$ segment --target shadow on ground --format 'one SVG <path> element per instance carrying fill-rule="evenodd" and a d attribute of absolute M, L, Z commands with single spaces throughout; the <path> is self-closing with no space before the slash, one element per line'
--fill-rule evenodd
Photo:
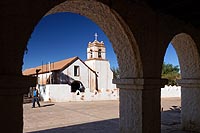
<path fill-rule="evenodd" d="M 94 122 L 87 123 L 69 126 L 55 128 L 37 131 L 29 132 L 26 133 L 119 133 L 119 118 L 115 118 L 117 119 L 112 119 Z M 186 131 L 181 130 L 181 108 L 177 106 L 172 106 L 169 110 L 163 111 L 161 113 L 161 133 L 196 133 L 198 132 Z M 43 105 L 44 107 L 47 106 L 52 106 L 55 104 L 46 104 L 48 105 Z"/>
<path fill-rule="evenodd" d="M 166 125 L 170 126 L 173 125 L 177 125 L 181 124 L 181 107 L 175 106 L 173 106 L 169 109 L 171 110 L 162 111 L 161 114 L 161 123 L 162 125 Z"/>
<path fill-rule="evenodd" d="M 119 118 L 115 118 L 117 119 L 112 119 L 101 121 L 93 122 L 89 123 L 81 124 L 70 126 L 55 128 L 43 130 L 31 132 L 27 132 L 30 133 L 119 133 Z"/>
<path fill-rule="evenodd" d="M 39 108 L 51 106 L 54 106 L 56 104 L 44 104 L 40 106 L 41 107 L 37 106 L 33 108 Z"/>
<path fill-rule="evenodd" d="M 181 107 L 175 106 L 170 106 L 172 107 L 168 110 L 164 111 L 161 112 L 161 133 L 196 133 L 198 132 L 188 131 L 183 131 L 181 128 Z"/>
<path fill-rule="evenodd" d="M 41 107 L 46 107 L 56 105 L 54 104 L 43 104 L 45 105 L 41 105 Z"/>

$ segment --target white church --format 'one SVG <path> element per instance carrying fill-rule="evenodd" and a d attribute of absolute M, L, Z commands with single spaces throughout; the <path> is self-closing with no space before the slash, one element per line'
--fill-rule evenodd
<path fill-rule="evenodd" d="M 97 34 L 95 34 L 95 40 L 88 43 L 87 52 L 87 60 L 83 61 L 78 57 L 74 57 L 67 59 L 47 64 L 39 66 L 34 68 L 30 68 L 23 71 L 23 75 L 34 76 L 38 77 L 38 82 L 36 86 L 40 89 L 41 98 L 45 101 L 53 101 L 58 102 L 80 100 L 93 100 L 97 99 L 101 100 L 106 100 L 106 99 L 110 100 L 118 98 L 118 90 L 115 84 L 112 83 L 113 73 L 110 68 L 110 64 L 106 57 L 106 49 L 103 41 L 99 42 L 97 38 Z"/>

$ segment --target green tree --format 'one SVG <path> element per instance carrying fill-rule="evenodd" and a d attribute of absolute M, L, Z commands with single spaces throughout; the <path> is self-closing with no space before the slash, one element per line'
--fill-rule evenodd
<path fill-rule="evenodd" d="M 118 67 L 117 68 L 113 67 L 111 69 L 113 73 L 113 79 L 118 79 L 120 76 L 120 71 Z"/>
<path fill-rule="evenodd" d="M 180 70 L 178 65 L 174 66 L 172 64 L 168 64 L 164 63 L 163 62 L 162 71 L 161 77 L 167 79 L 168 79 L 168 85 L 177 85 L 177 84 L 176 80 L 181 78 L 181 76 L 179 70 Z"/>

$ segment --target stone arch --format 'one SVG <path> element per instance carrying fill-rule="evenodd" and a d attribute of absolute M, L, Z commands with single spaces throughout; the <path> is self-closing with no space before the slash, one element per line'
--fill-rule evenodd
<path fill-rule="evenodd" d="M 179 60 L 181 71 L 181 75 L 182 79 L 196 78 L 200 78 L 200 59 L 197 47 L 194 41 L 191 37 L 191 36 L 185 33 L 181 33 L 174 36 L 174 37 L 171 42 L 177 53 L 178 58 Z"/>
<path fill-rule="evenodd" d="M 199 131 L 200 129 L 200 121 L 198 118 L 200 117 L 199 113 L 200 109 L 200 105 L 199 103 L 200 99 L 199 94 L 200 96 L 200 88 L 199 90 L 200 82 L 200 59 L 198 49 L 196 44 L 190 35 L 189 35 L 185 33 L 180 33 L 173 38 L 171 42 L 175 49 L 177 53 L 179 60 L 181 72 L 181 77 L 182 79 L 178 82 L 181 86 L 181 124 L 183 129 L 195 131 Z"/>
<path fill-rule="evenodd" d="M 112 44 L 112 46 L 117 57 L 120 70 L 120 77 L 123 78 L 142 77 L 143 72 L 142 71 L 142 65 L 140 57 L 139 49 L 135 40 L 129 28 L 121 18 L 115 11 L 111 9 L 107 6 L 102 3 L 94 1 L 87 1 L 78 0 L 74 1 L 66 1 L 58 5 L 53 8 L 48 12 L 45 14 L 48 15 L 53 14 L 61 12 L 69 12 L 79 14 L 88 18 L 96 23 L 105 33 L 108 37 Z"/>

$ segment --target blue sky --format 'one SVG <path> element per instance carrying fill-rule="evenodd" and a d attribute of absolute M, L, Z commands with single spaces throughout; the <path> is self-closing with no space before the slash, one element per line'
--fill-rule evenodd
<path fill-rule="evenodd" d="M 98 32 L 98 40 L 104 42 L 106 49 L 106 55 L 108 60 L 110 61 L 111 67 L 117 67 L 118 65 L 116 57 L 111 44 L 109 40 L 103 31 L 95 23 L 83 16 L 77 14 L 67 13 L 59 13 L 44 17 L 36 26 L 29 40 L 27 48 L 28 48 L 28 52 L 24 56 L 24 61 L 23 70 L 29 68 L 34 67 L 50 62 L 54 62 L 62 60 L 68 58 L 72 57 L 77 56 L 83 60 L 86 60 L 86 51 L 88 43 L 94 41 L 94 34 Z M 164 60 L 166 62 L 174 65 L 178 65 L 177 57 L 175 51 L 171 45 L 169 45 Z"/>
<path fill-rule="evenodd" d="M 177 55 L 175 50 L 171 43 L 168 45 L 168 47 L 165 54 L 164 61 L 165 63 L 169 64 L 173 64 L 175 67 L 176 65 L 180 66 L 179 63 Z"/>

